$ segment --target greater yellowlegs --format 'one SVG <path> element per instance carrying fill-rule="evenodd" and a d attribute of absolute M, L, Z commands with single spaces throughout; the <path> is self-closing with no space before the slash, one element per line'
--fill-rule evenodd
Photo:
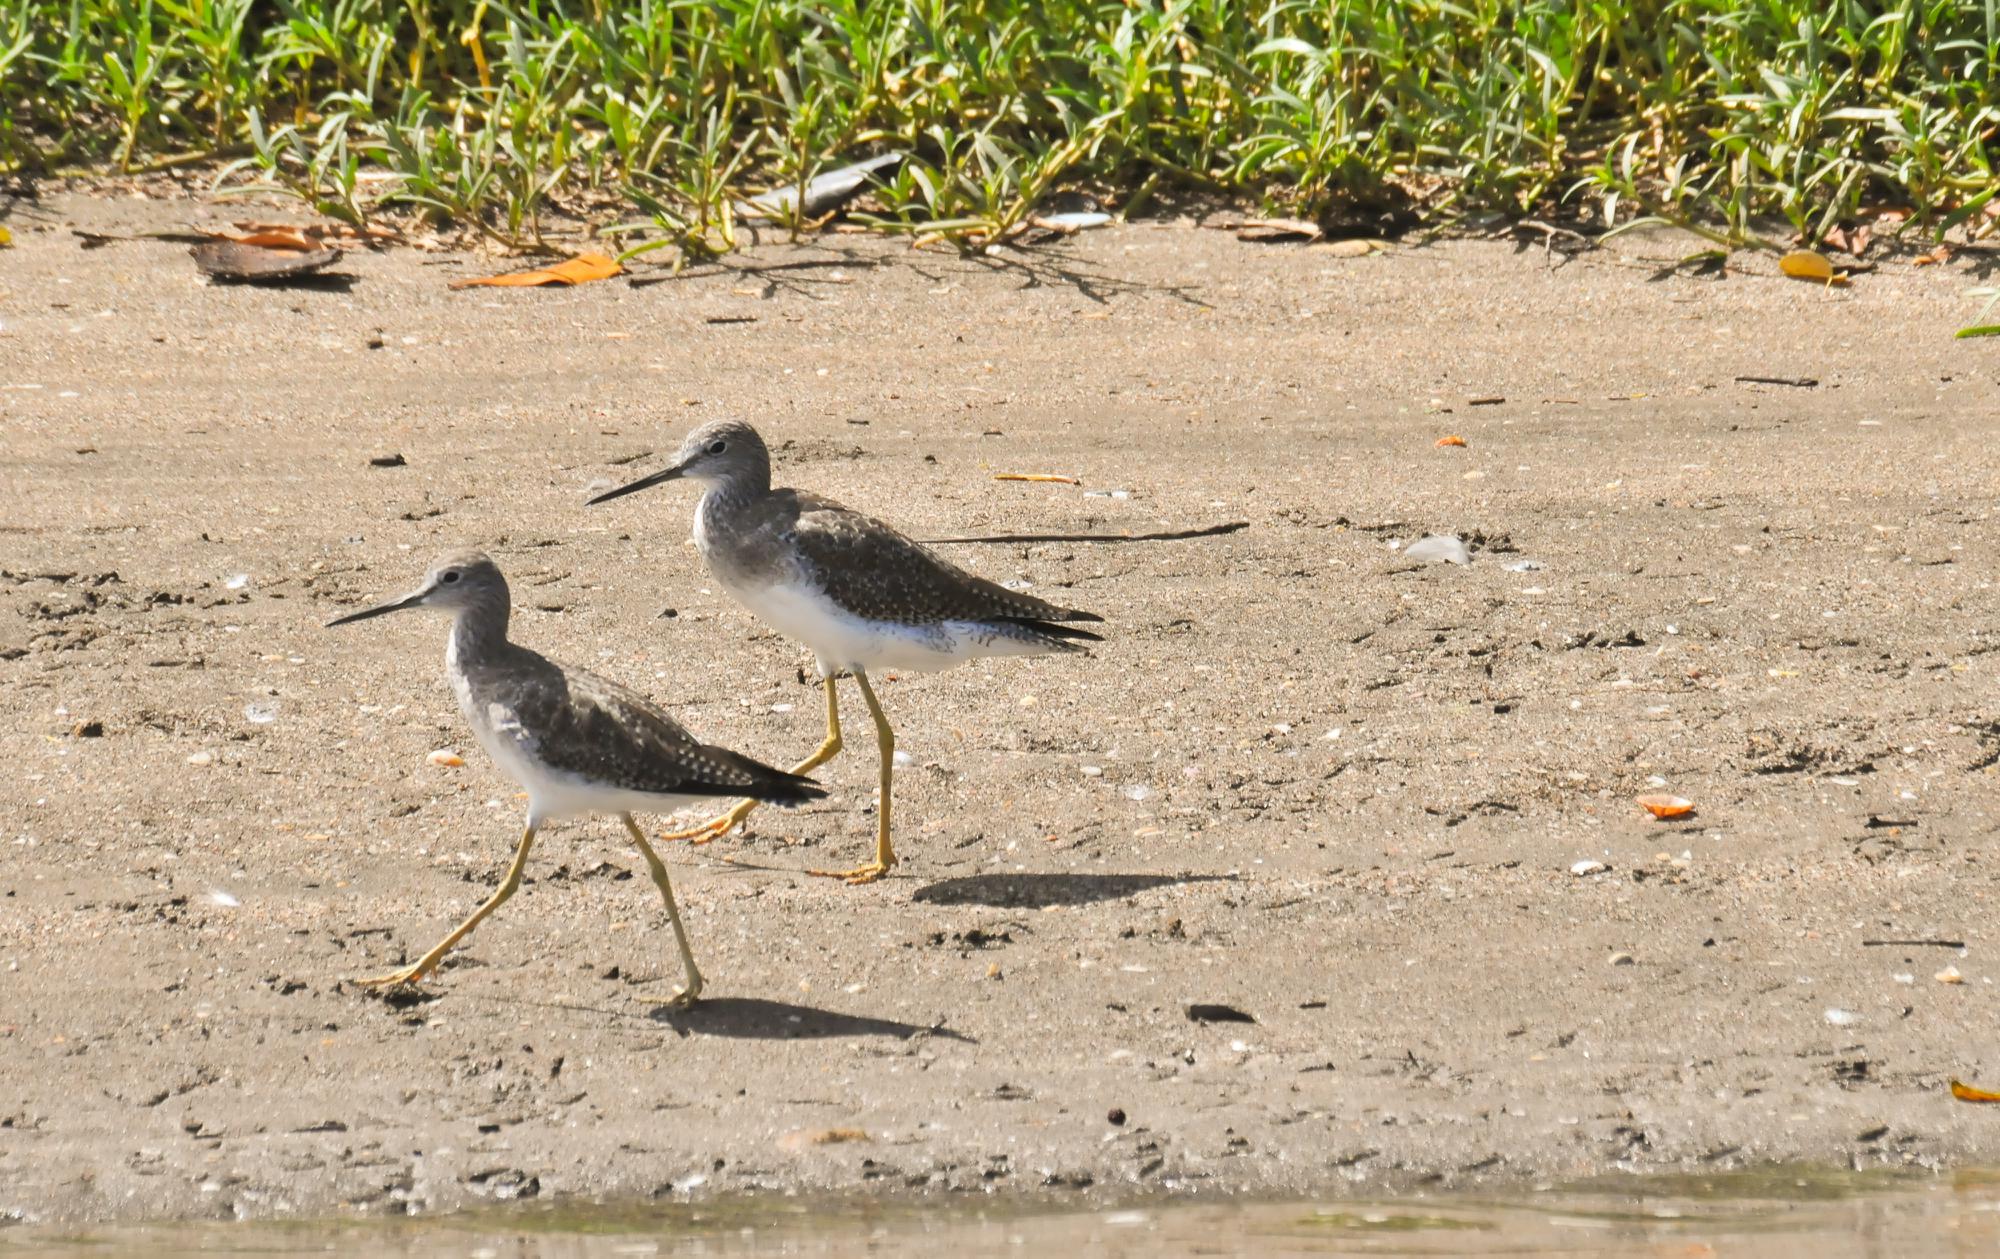
<path fill-rule="evenodd" d="M 852 870 L 811 872 L 862 884 L 879 878 L 896 862 L 890 839 L 894 736 L 868 677 L 869 669 L 934 670 L 979 657 L 1083 651 L 1078 641 L 1098 641 L 1100 636 L 1070 623 L 1102 621 L 1092 613 L 1061 607 L 965 572 L 883 522 L 806 491 L 772 488 L 768 448 L 753 427 L 738 420 L 705 424 L 685 440 L 670 467 L 589 500 L 598 504 L 669 480 L 688 478 L 704 484 L 693 527 L 697 546 L 717 580 L 757 616 L 814 651 L 823 683 L 828 723 L 824 741 L 793 773 L 804 773 L 836 755 L 842 747 L 835 680 L 839 672 L 852 673 L 875 723 L 880 757 L 880 802 L 876 859 Z M 703 842 L 735 826 L 757 803 L 747 798 L 704 827 L 670 836 Z"/>
<path fill-rule="evenodd" d="M 446 675 L 477 740 L 505 774 L 526 789 L 529 799 L 526 826 L 500 888 L 413 966 L 359 982 L 373 987 L 415 982 L 434 970 L 448 951 L 516 891 L 538 830 L 547 820 L 616 812 L 645 860 L 665 904 L 687 979 L 672 1004 L 691 1005 L 703 988 L 665 867 L 632 817 L 635 811 L 673 811 L 701 798 L 742 796 L 789 805 L 826 795 L 812 780 L 771 767 L 724 748 L 703 744 L 640 694 L 581 670 L 569 669 L 508 640 L 510 601 L 506 580 L 492 560 L 476 550 L 448 552 L 433 565 L 421 586 L 411 594 L 335 619 L 328 625 L 339 625 L 409 608 L 427 607 L 448 611 L 455 616 L 446 651 Z"/>

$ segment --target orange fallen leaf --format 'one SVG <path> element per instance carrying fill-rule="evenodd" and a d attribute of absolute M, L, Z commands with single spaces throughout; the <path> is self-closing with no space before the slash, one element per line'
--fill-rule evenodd
<path fill-rule="evenodd" d="M 294 227 L 268 226 L 241 233 L 217 232 L 209 233 L 212 237 L 245 245 L 267 248 L 301 251 L 309 251 L 319 248 L 319 243 L 309 237 L 303 230 Z"/>
<path fill-rule="evenodd" d="M 299 225 L 253 221 L 236 221 L 231 224 L 240 233 L 274 232 L 298 232 L 317 240 L 395 240 L 401 238 L 401 233 L 393 228 L 376 225 L 357 227 L 348 223 L 326 222 Z"/>
<path fill-rule="evenodd" d="M 1950 1090 L 1953 1097 L 1962 1101 L 1978 1103 L 1991 1103 L 2000 1102 L 2000 1093 L 1972 1087 L 1954 1078 L 1949 1081 Z"/>
<path fill-rule="evenodd" d="M 1463 437 L 1458 435 L 1447 435 L 1437 440 L 1435 444 L 1438 447 L 1466 447 L 1467 443 Z"/>
<path fill-rule="evenodd" d="M 623 267 L 612 258 L 596 253 L 584 253 L 547 267 L 487 277 L 469 278 L 452 282 L 450 288 L 457 289 L 473 286 L 519 286 L 572 285 L 610 278 L 623 273 Z"/>
<path fill-rule="evenodd" d="M 1684 816 L 1694 811 L 1693 803 L 1685 798 L 1669 794 L 1654 794 L 1637 797 L 1634 801 L 1657 818 L 1666 819 Z"/>
<path fill-rule="evenodd" d="M 1784 274 L 1797 278 L 1827 280 L 1833 277 L 1833 269 L 1830 260 L 1815 251 L 1797 250 L 1786 253 L 1780 260 L 1780 268 Z"/>
<path fill-rule="evenodd" d="M 1940 244 L 1932 250 L 1913 259 L 1913 265 L 1918 266 L 1936 265 L 1949 261 L 1952 254 L 1948 245 Z"/>
<path fill-rule="evenodd" d="M 215 238 L 259 247 L 305 251 L 317 250 L 334 241 L 363 243 L 399 239 L 399 234 L 392 229 L 374 226 L 358 228 L 344 223 L 289 224 L 252 221 L 232 222 L 233 231 L 212 230 L 204 234 Z"/>
<path fill-rule="evenodd" d="M 1081 482 L 1077 478 L 1056 474 L 1035 474 L 1003 473 L 994 475 L 995 481 L 1012 481 L 1077 485 Z"/>
<path fill-rule="evenodd" d="M 1786 276 L 1836 285 L 1846 284 L 1846 277 L 1836 272 L 1830 260 L 1820 253 L 1809 250 L 1797 250 L 1786 254 L 1780 260 L 1780 269 Z"/>

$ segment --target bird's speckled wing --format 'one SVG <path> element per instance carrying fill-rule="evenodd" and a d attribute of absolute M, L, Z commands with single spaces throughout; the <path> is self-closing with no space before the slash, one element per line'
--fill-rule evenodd
<path fill-rule="evenodd" d="M 791 542 L 829 598 L 849 612 L 869 619 L 916 626 L 952 621 L 999 621 L 1046 623 L 1102 620 L 1096 615 L 1051 604 L 964 571 L 883 522 L 811 493 L 791 492 L 796 511 L 790 523 Z M 1068 630 L 1063 637 L 1095 638 L 1084 631 Z"/>
<path fill-rule="evenodd" d="M 551 768 L 631 791 L 676 796 L 745 796 L 779 802 L 817 798 L 825 794 L 807 780 L 721 747 L 701 743 L 639 693 L 587 672 L 550 667 L 516 679 L 505 699 L 523 730 L 534 732 L 535 755 Z"/>

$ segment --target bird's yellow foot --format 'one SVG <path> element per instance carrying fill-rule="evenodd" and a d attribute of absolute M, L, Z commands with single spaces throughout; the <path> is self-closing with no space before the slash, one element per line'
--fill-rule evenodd
<path fill-rule="evenodd" d="M 698 976 L 685 986 L 676 990 L 675 994 L 665 1003 L 667 1008 L 685 1010 L 693 1007 L 697 1002 L 703 987 L 703 981 Z"/>
<path fill-rule="evenodd" d="M 658 838 L 663 842 L 669 842 L 685 840 L 695 845 L 703 845 L 714 841 L 742 822 L 755 805 L 756 801 L 746 801 L 722 815 L 693 828 L 660 834 Z"/>
<path fill-rule="evenodd" d="M 662 842 L 686 841 L 693 845 L 704 845 L 713 842 L 724 834 L 728 827 L 720 824 L 726 819 L 716 819 L 700 826 L 681 831 L 660 833 L 657 838 Z"/>
<path fill-rule="evenodd" d="M 371 988 L 384 988 L 407 984 L 417 984 L 427 972 L 419 965 L 413 965 L 388 974 L 365 978 L 355 978 L 348 981 L 360 987 Z"/>
<path fill-rule="evenodd" d="M 850 885 L 860 885 L 877 881 L 887 874 L 893 863 L 885 863 L 877 861 L 852 869 L 843 871 L 816 869 L 810 869 L 806 871 L 809 875 L 839 879 Z"/>

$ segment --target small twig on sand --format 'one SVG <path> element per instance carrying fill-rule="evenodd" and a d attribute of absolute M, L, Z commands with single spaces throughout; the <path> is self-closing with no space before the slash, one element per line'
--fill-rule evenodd
<path fill-rule="evenodd" d="M 1586 252 L 1597 247 L 1597 241 L 1579 232 L 1555 226 L 1538 220 L 1523 220 L 1514 225 L 1515 233 L 1525 237 L 1531 232 L 1541 232 L 1546 264 L 1552 267 L 1557 266 L 1554 257 L 1559 248 L 1565 263 L 1577 253 Z"/>
<path fill-rule="evenodd" d="M 925 540 L 925 545 L 1045 543 L 1052 542 L 1119 543 L 1184 540 L 1225 535 L 1249 528 L 1249 521 L 1236 521 L 1202 528 L 1137 534 L 1095 534 L 1071 533 L 979 536 Z"/>

